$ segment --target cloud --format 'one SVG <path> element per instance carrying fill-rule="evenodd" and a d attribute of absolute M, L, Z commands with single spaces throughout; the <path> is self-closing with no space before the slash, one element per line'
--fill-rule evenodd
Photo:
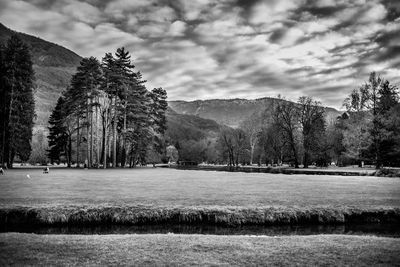
<path fill-rule="evenodd" d="M 340 108 L 343 100 L 350 91 L 365 81 L 370 71 L 378 71 L 393 83 L 399 83 L 400 49 L 400 3 L 395 0 L 298 0 L 294 1 L 268 0 L 201 0 L 195 1 L 181 0 L 177 1 L 163 0 L 88 0 L 84 1 L 70 0 L 39 0 L 23 1 L 2 0 L 0 4 L 0 20 L 7 26 L 18 31 L 25 32 L 62 45 L 84 56 L 94 56 L 101 58 L 105 52 L 112 52 L 123 45 L 130 51 L 137 69 L 141 71 L 149 88 L 162 87 L 167 90 L 170 99 L 195 99 L 235 97 L 254 98 L 269 96 L 284 95 L 289 99 L 295 100 L 302 95 L 315 96 L 324 103 Z"/>
<path fill-rule="evenodd" d="M 64 4 L 63 1 L 57 2 L 56 7 L 63 14 L 69 16 L 73 19 L 83 22 L 91 24 L 96 24 L 102 21 L 103 20 L 101 14 L 101 13 L 97 8 L 93 6 L 88 3 L 76 1 L 72 0 L 73 1 L 69 1 Z"/>
<path fill-rule="evenodd" d="M 186 27 L 186 23 L 182 21 L 174 21 L 170 26 L 169 30 L 168 35 L 173 36 L 183 36 L 187 26 Z"/>

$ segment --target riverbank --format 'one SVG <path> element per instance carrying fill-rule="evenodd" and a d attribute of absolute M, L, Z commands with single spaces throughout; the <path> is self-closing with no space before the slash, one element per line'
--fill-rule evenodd
<path fill-rule="evenodd" d="M 234 172 L 255 173 L 285 174 L 290 175 L 296 174 L 299 175 L 324 175 L 347 176 L 371 176 L 394 177 L 399 177 L 397 171 L 377 171 L 373 168 L 345 167 L 332 167 L 322 168 L 316 167 L 304 168 L 278 167 L 273 167 L 245 166 L 237 166 L 215 165 L 204 165 L 190 166 L 172 165 L 169 167 L 181 170 L 191 170 L 214 171 Z"/>
<path fill-rule="evenodd" d="M 0 208 L 0 225 L 4 227 L 16 225 L 59 226 L 72 226 L 81 225 L 85 226 L 102 225 L 151 225 L 160 224 L 209 225 L 236 227 L 238 226 L 255 225 L 322 225 L 339 224 L 400 223 L 400 208 L 378 208 L 332 207 L 238 207 L 221 206 L 209 207 L 160 207 L 138 206 L 67 206 L 41 207 L 33 208 L 29 207 Z"/>

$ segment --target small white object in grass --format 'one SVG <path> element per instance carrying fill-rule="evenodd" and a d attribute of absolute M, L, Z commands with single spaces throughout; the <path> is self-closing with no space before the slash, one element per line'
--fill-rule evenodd
<path fill-rule="evenodd" d="M 29 174 L 26 175 L 29 180 L 31 178 Z"/>

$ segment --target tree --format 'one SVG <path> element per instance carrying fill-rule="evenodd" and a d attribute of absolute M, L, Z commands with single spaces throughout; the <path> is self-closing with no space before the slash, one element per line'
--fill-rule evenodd
<path fill-rule="evenodd" d="M 301 128 L 303 140 L 303 164 L 304 168 L 308 168 L 312 158 L 312 154 L 321 152 L 325 146 L 322 144 L 325 131 L 325 123 L 324 110 L 321 106 L 321 102 L 315 101 L 310 97 L 303 97 L 305 96 L 299 98 L 298 102 L 299 106 L 299 120 Z"/>
<path fill-rule="evenodd" d="M 254 113 L 251 117 L 244 121 L 240 128 L 244 130 L 248 139 L 250 147 L 250 165 L 254 164 L 253 163 L 253 157 L 255 148 L 259 137 L 259 133 L 261 129 L 261 121 L 258 115 Z"/>
<path fill-rule="evenodd" d="M 245 132 L 241 129 L 235 129 L 227 127 L 222 127 L 219 135 L 217 141 L 218 145 L 217 146 L 221 156 L 224 158 L 228 158 L 227 162 L 229 166 L 238 166 L 241 161 L 243 155 L 248 147 L 247 138 Z"/>
<path fill-rule="evenodd" d="M 109 117 L 107 119 L 112 125 L 112 166 L 116 168 L 116 158 L 117 120 L 117 98 L 120 93 L 120 88 L 121 88 L 119 79 L 120 79 L 118 66 L 115 59 L 111 53 L 106 53 L 102 60 L 102 67 L 104 75 L 103 80 L 103 89 L 110 99 L 110 103 L 109 107 L 110 111 Z M 103 143 L 104 153 L 106 153 L 107 149 Z M 110 139 L 106 131 L 106 141 Z M 103 160 L 106 162 L 108 157 L 105 155 Z M 106 165 L 103 163 L 104 167 Z"/>
<path fill-rule="evenodd" d="M 171 145 L 166 148 L 166 157 L 167 157 L 169 162 L 177 162 L 179 158 L 179 153 L 177 149 L 172 145 Z"/>
<path fill-rule="evenodd" d="M 283 135 L 279 126 L 273 123 L 264 126 L 259 133 L 259 144 L 262 148 L 265 158 L 265 163 L 271 162 L 271 164 L 276 164 L 280 165 L 283 161 L 285 148 L 286 144 L 285 140 L 283 139 Z"/>
<path fill-rule="evenodd" d="M 49 135 L 47 136 L 49 145 L 48 156 L 50 159 L 52 165 L 55 162 L 59 162 L 61 156 L 65 156 L 68 167 L 71 167 L 72 155 L 72 135 L 71 131 L 67 125 L 68 115 L 66 111 L 65 102 L 65 96 L 60 96 L 57 101 L 57 103 L 50 116 L 49 121 Z"/>
<path fill-rule="evenodd" d="M 386 152 L 382 150 L 382 146 L 389 135 L 388 131 L 384 128 L 385 117 L 388 111 L 398 102 L 397 97 L 396 87 L 390 85 L 390 83 L 382 78 L 373 71 L 370 75 L 368 82 L 353 91 L 348 98 L 345 99 L 344 104 L 351 116 L 357 118 L 352 121 L 356 124 L 360 123 L 360 117 L 364 118 L 363 132 L 364 138 L 363 142 L 368 144 L 367 147 L 360 147 L 359 153 L 363 153 L 364 157 L 371 160 L 376 164 L 376 168 L 380 168 L 384 164 L 383 159 Z M 348 131 L 352 131 L 351 126 Z M 351 146 L 351 142 L 347 144 Z"/>
<path fill-rule="evenodd" d="M 284 142 L 288 144 L 295 167 L 295 168 L 299 168 L 298 151 L 297 146 L 299 142 L 298 137 L 299 123 L 299 110 L 295 103 L 279 98 L 279 100 L 274 103 L 273 118 L 274 123 L 279 127 Z"/>
<path fill-rule="evenodd" d="M 380 164 L 388 166 L 399 166 L 400 164 L 400 108 L 398 91 L 397 87 L 390 85 L 389 81 L 384 81 L 379 91 L 379 96 L 377 108 L 378 109 L 377 122 L 379 125 L 379 132 L 377 133 L 379 137 L 379 143 L 378 145 L 379 149 L 378 153 L 379 153 Z"/>
<path fill-rule="evenodd" d="M 6 79 L 5 56 L 5 46 L 0 42 L 0 125 L 1 129 L 0 134 L 0 167 L 5 165 L 3 164 L 8 161 L 5 156 L 6 152 L 6 138 L 8 119 L 8 90 L 6 90 Z"/>
<path fill-rule="evenodd" d="M 337 117 L 335 123 L 328 125 L 326 132 L 327 137 L 327 141 L 329 145 L 331 158 L 332 158 L 337 166 L 343 166 L 346 158 L 344 154 L 346 150 L 345 146 L 343 145 L 345 126 L 347 121 L 349 117 L 346 113 L 341 114 L 343 115 Z"/>
<path fill-rule="evenodd" d="M 101 162 L 104 168 L 108 167 L 106 163 L 112 161 L 112 167 L 125 166 L 127 162 L 132 167 L 139 163 L 145 163 L 148 151 L 153 147 L 153 142 L 156 138 L 163 145 L 164 135 L 166 128 L 165 112 L 167 107 L 166 92 L 161 88 L 155 89 L 151 92 L 147 91 L 140 72 L 133 72 L 134 66 L 131 62 L 129 52 L 123 48 L 119 48 L 114 56 L 108 52 L 103 59 L 101 64 L 93 57 L 83 59 L 72 78 L 70 85 L 63 94 L 53 112 L 50 123 L 50 155 L 53 160 L 57 160 L 61 154 L 66 153 L 71 161 L 73 135 L 76 136 L 76 157 L 79 168 L 80 155 L 86 157 L 87 167 L 99 166 Z M 81 149 L 81 143 L 86 143 L 85 150 Z M 101 143 L 98 137 L 102 134 Z M 66 143 L 68 148 L 63 148 Z"/>
<path fill-rule="evenodd" d="M 23 161 L 28 160 L 31 152 L 31 146 L 30 142 L 32 138 L 33 121 L 35 114 L 34 108 L 35 106 L 33 93 L 34 87 L 34 72 L 32 66 L 32 62 L 28 47 L 25 45 L 17 35 L 13 35 L 7 42 L 6 47 L 2 49 L 1 55 L 2 65 L 0 72 L 2 87 L 1 92 L 2 100 L 0 109 L 2 114 L 0 123 L 2 126 L 1 147 L 2 149 L 1 154 L 2 166 L 6 162 L 11 169 L 16 154 Z"/>
<path fill-rule="evenodd" d="M 33 164 L 40 163 L 43 165 L 47 165 L 48 161 L 47 152 L 48 147 L 47 142 L 45 142 L 46 137 L 44 132 L 43 129 L 39 129 L 33 134 L 32 143 L 32 152 L 29 159 L 29 163 Z"/>

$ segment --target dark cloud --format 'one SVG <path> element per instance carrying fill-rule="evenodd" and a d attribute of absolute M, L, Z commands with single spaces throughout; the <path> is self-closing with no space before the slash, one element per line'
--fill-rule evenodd
<path fill-rule="evenodd" d="M 396 0 L 318 0 L 294 0 L 290 1 L 272 0 L 105 0 L 23 0 L 2 0 L 0 4 L 0 21 L 13 29 L 35 35 L 70 48 L 82 56 L 94 56 L 101 58 L 105 52 L 112 52 L 123 45 L 130 50 L 137 69 L 141 71 L 150 88 L 161 86 L 167 89 L 170 99 L 205 99 L 231 97 L 257 98 L 281 94 L 294 101 L 301 95 L 312 95 L 326 104 L 341 107 L 342 101 L 349 92 L 367 79 L 370 71 L 378 71 L 393 83 L 400 82 L 399 68 L 400 62 L 400 2 Z"/>

